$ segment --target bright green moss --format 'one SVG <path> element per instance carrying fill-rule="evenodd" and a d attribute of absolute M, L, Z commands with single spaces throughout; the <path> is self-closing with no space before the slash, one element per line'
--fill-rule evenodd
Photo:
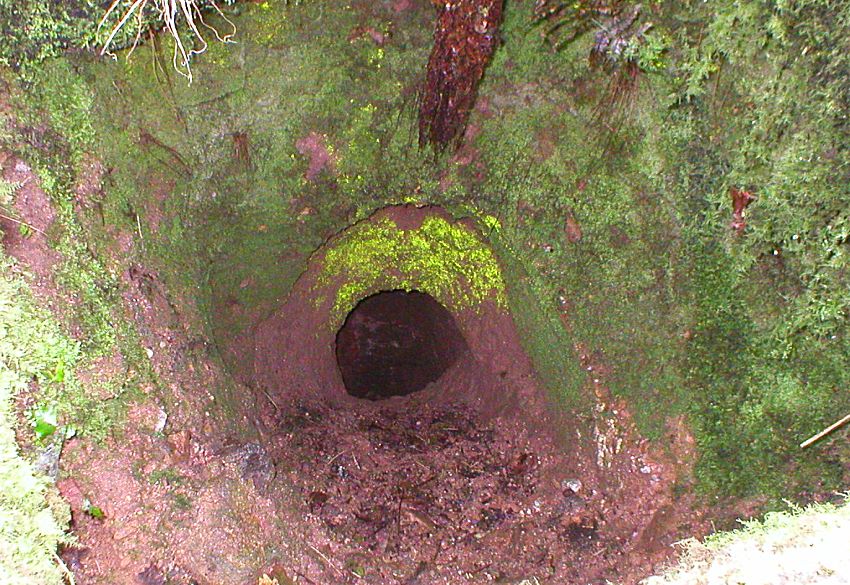
<path fill-rule="evenodd" d="M 67 46 L 81 47 L 90 45 L 94 40 L 99 8 L 92 2 L 37 2 L 33 0 L 0 0 L 0 22 L 4 23 L 4 39 L 0 46 L 0 63 L 6 64 L 17 69 L 34 68 L 47 58 L 57 55 Z"/>
<path fill-rule="evenodd" d="M 368 294 L 384 290 L 417 290 L 428 293 L 448 307 L 457 310 L 475 306 L 491 297 L 502 307 L 506 307 L 505 286 L 498 263 L 489 248 L 471 231 L 439 217 L 426 218 L 419 229 L 401 230 L 392 220 L 386 219 L 353 227 L 327 252 L 319 282 L 320 287 L 342 277 L 345 281 L 338 290 L 333 307 L 335 318 L 340 319 Z"/>
<path fill-rule="evenodd" d="M 21 456 L 15 437 L 16 416 L 14 406 L 15 394 L 28 390 L 35 379 L 42 387 L 75 383 L 72 372 L 79 358 L 79 346 L 62 334 L 50 317 L 37 309 L 25 284 L 12 274 L 13 264 L 0 253 L 0 551 L 0 583 L 40 583 L 51 585 L 63 583 L 62 573 L 54 558 L 58 544 L 69 541 L 64 531 L 68 524 L 67 508 L 64 504 L 50 507 L 51 492 L 55 492 L 48 479 L 34 469 L 31 463 Z M 62 364 L 63 382 L 56 382 L 57 364 Z"/>
<path fill-rule="evenodd" d="M 68 61 L 55 60 L 41 66 L 33 76 L 32 86 L 27 93 L 27 100 L 33 108 L 32 113 L 38 115 L 47 112 L 51 126 L 67 143 L 74 163 L 78 164 L 82 156 L 98 141 L 91 119 L 91 112 L 93 97 L 90 89 Z M 26 120 L 33 125 L 44 122 L 40 119 Z"/>

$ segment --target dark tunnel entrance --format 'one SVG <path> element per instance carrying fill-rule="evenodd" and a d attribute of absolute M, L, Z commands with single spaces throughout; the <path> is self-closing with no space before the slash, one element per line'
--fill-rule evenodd
<path fill-rule="evenodd" d="M 467 345 L 451 313 L 431 296 L 422 292 L 384 291 L 363 299 L 348 315 L 336 338 L 336 354 L 338 366 L 348 393 L 353 396 L 371 400 L 380 400 L 395 396 L 405 396 L 420 390 L 441 377 L 467 349 Z"/>

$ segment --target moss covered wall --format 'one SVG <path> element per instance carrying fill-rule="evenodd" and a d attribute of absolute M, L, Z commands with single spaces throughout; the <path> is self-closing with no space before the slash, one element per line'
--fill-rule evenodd
<path fill-rule="evenodd" d="M 171 288 L 199 298 L 213 338 L 235 337 L 270 313 L 303 269 L 311 252 L 338 231 L 390 203 L 438 203 L 456 216 L 490 217 L 488 235 L 506 274 L 508 300 L 534 362 L 552 396 L 566 405 L 585 381 L 575 348 L 584 346 L 606 365 L 605 385 L 628 402 L 644 435 L 658 440 L 671 416 L 687 416 L 700 450 L 695 483 L 709 494 L 797 493 L 838 487 L 849 456 L 838 441 L 801 453 L 796 443 L 850 410 L 847 325 L 848 154 L 847 149 L 848 9 L 823 2 L 650 3 L 644 10 L 656 36 L 652 62 L 641 65 L 635 86 L 623 91 L 612 84 L 613 72 L 587 65 L 593 33 L 581 35 L 558 52 L 551 52 L 530 20 L 528 1 L 507 4 L 503 40 L 485 79 L 464 146 L 455 156 L 437 157 L 416 147 L 415 101 L 431 41 L 432 15 L 425 4 L 400 12 L 374 3 L 285 5 L 281 2 L 239 5 L 237 45 L 213 45 L 194 65 L 196 82 L 189 87 L 171 71 L 167 40 L 139 47 L 129 61 L 110 62 L 82 54 L 45 65 L 22 99 L 47 113 L 52 134 L 30 136 L 29 147 L 46 161 L 61 159 L 70 177 L 83 173 L 86 152 L 95 153 L 107 169 L 103 191 L 79 206 L 91 250 L 123 233 L 143 241 L 145 261 L 155 266 Z M 754 192 L 742 234 L 732 228 L 732 188 Z M 386 37 L 377 45 L 368 29 Z"/>

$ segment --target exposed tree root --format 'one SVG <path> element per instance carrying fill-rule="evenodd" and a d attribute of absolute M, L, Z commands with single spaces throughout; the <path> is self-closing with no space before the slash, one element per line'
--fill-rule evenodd
<path fill-rule="evenodd" d="M 503 0 L 435 0 L 439 13 L 435 33 L 435 42 L 429 59 L 425 86 L 420 106 L 419 121 L 419 139 L 422 146 L 430 143 L 438 151 L 444 150 L 453 140 L 457 144 L 462 137 L 470 112 L 475 102 L 478 85 L 498 43 L 498 29 L 501 21 Z"/>

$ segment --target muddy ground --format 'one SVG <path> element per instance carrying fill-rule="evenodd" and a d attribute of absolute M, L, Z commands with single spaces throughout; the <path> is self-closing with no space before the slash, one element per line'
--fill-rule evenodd
<path fill-rule="evenodd" d="M 423 391 L 379 401 L 355 399 L 336 386 L 330 393 L 309 393 L 279 385 L 272 394 L 260 387 L 236 385 L 240 396 L 226 421 L 216 414 L 213 387 L 228 376 L 210 343 L 192 329 L 192 301 L 171 296 L 152 271 L 133 263 L 121 274 L 126 315 L 135 322 L 161 384 L 148 387 L 130 408 L 126 422 L 102 444 L 77 436 L 65 444 L 59 488 L 72 507 L 75 542 L 60 555 L 79 584 L 254 584 L 266 574 L 282 583 L 458 584 L 463 583 L 635 583 L 671 554 L 674 540 L 706 529 L 689 498 L 674 497 L 675 480 L 692 458 L 691 440 L 681 421 L 670 428 L 669 447 L 655 451 L 635 433 L 626 406 L 611 399 L 605 388 L 605 368 L 591 352 L 576 347 L 602 415 L 592 423 L 541 417 L 545 405 L 508 314 L 455 315 L 469 340 L 470 351 Z M 5 249 L 28 268 L 37 294 L 61 313 L 49 268 L 59 260 L 38 233 L 28 239 L 9 229 Z M 54 217 L 35 176 L 22 162 L 7 156 L 5 177 L 25 184 L 17 208 L 22 218 L 45 231 Z M 313 367 L 335 373 L 332 330 L 325 339 L 312 335 L 300 345 L 326 345 L 287 364 L 283 377 L 295 384 Z M 308 322 L 276 321 L 288 334 L 318 331 L 321 313 L 297 287 L 282 311 L 303 316 Z M 132 254 L 133 238 L 118 236 L 113 260 Z M 565 448 L 564 438 L 590 428 L 581 448 Z M 94 379 L 103 374 L 96 369 L 85 374 Z"/>
<path fill-rule="evenodd" d="M 487 583 L 605 583 L 605 579 L 628 578 L 632 568 L 622 561 L 635 553 L 635 543 L 619 538 L 617 512 L 605 510 L 606 495 L 592 477 L 568 474 L 565 459 L 552 444 L 535 439 L 523 428 L 498 419 L 485 424 L 463 403 L 434 408 L 424 404 L 414 409 L 385 408 L 365 413 L 318 408 L 284 416 L 270 442 L 272 458 L 283 463 L 277 471 L 298 488 L 307 509 L 305 519 L 312 529 L 315 558 L 306 557 L 294 571 L 309 583 L 354 582 L 414 584 Z"/>
<path fill-rule="evenodd" d="M 255 583 L 264 573 L 296 583 L 452 584 L 469 583 L 635 583 L 671 554 L 673 541 L 703 526 L 698 517 L 688 517 L 689 501 L 674 501 L 671 490 L 672 467 L 651 461 L 637 444 L 621 445 L 619 453 L 627 463 L 605 468 L 567 454 L 520 422 L 504 418 L 485 419 L 466 403 L 433 405 L 403 401 L 356 410 L 319 403 L 293 405 L 266 417 L 266 430 L 256 442 L 213 447 L 206 443 L 213 434 L 183 430 L 156 436 L 162 411 L 136 409 L 131 419 L 136 430 L 104 449 L 72 443 L 66 455 L 66 468 L 70 476 L 59 485 L 73 507 L 79 546 L 67 548 L 63 556 L 81 583 Z M 96 520 L 84 511 L 85 500 L 102 505 L 106 518 Z"/>

